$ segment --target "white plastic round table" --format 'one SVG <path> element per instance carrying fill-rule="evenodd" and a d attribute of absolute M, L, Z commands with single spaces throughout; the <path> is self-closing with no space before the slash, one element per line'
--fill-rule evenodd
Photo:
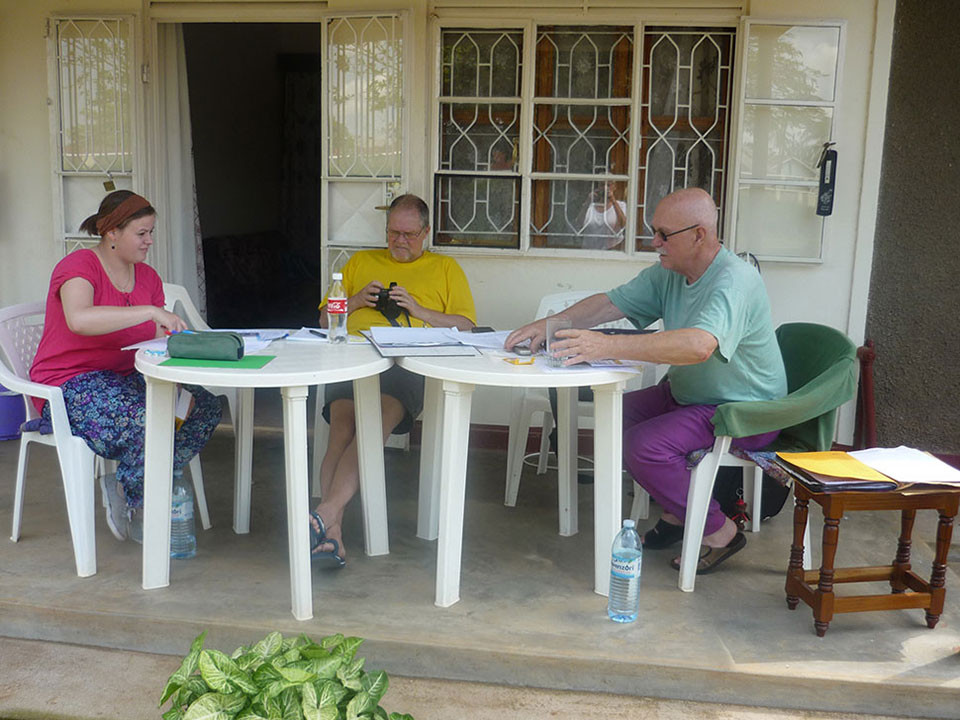
<path fill-rule="evenodd" d="M 161 364 L 168 358 L 137 351 L 135 367 L 146 379 L 146 394 L 143 559 L 143 589 L 154 589 L 169 586 L 170 509 L 171 505 L 175 391 L 176 383 L 238 388 L 237 451 L 234 515 L 234 529 L 245 533 L 249 527 L 253 418 L 253 389 L 279 387 L 283 397 L 288 534 L 291 576 L 292 613 L 298 621 L 312 618 L 312 591 L 308 520 L 309 506 L 306 402 L 309 386 L 351 380 L 354 384 L 357 412 L 357 437 L 367 554 L 375 555 L 388 553 L 379 381 L 378 374 L 390 367 L 393 361 L 381 357 L 369 344 L 330 345 L 325 343 L 276 341 L 260 354 L 276 356 L 261 369 L 171 366 Z"/>
<path fill-rule="evenodd" d="M 467 453 L 471 399 L 474 385 L 509 387 L 554 387 L 558 389 L 558 427 L 568 429 L 558 438 L 560 520 L 561 534 L 570 535 L 577 533 L 576 423 L 571 421 L 575 387 L 590 385 L 594 391 L 594 443 L 595 591 L 603 596 L 609 593 L 609 552 L 621 522 L 621 462 L 622 392 L 633 373 L 592 368 L 548 369 L 540 364 L 519 366 L 506 363 L 502 357 L 488 354 L 477 357 L 445 357 L 425 356 L 397 358 L 397 365 L 427 377 L 424 411 L 418 523 L 418 536 L 427 539 L 439 538 L 435 605 L 446 608 L 459 600 L 460 573 Z M 512 412 L 519 412 L 517 397 Z"/>

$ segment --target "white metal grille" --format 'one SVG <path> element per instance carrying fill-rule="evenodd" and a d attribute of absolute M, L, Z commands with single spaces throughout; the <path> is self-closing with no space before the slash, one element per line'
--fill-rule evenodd
<path fill-rule="evenodd" d="M 467 243 L 503 247 L 519 247 L 520 192 L 518 162 L 521 104 L 520 94 L 523 68 L 523 38 L 521 32 L 508 30 L 466 30 L 450 28 L 442 32 L 441 67 L 441 94 L 439 112 L 440 155 L 436 186 L 437 231 L 434 240 L 439 244 Z"/>
<path fill-rule="evenodd" d="M 87 20 L 65 19 L 57 22 L 57 54 L 59 77 L 61 168 L 64 173 L 130 173 L 133 168 L 130 138 L 131 133 L 128 24 L 120 19 L 101 19 Z"/>
<path fill-rule="evenodd" d="M 335 177 L 399 178 L 401 174 L 402 154 L 402 26 L 400 18 L 393 16 L 339 17 L 328 22 L 328 67 L 329 79 L 328 102 L 328 176 Z"/>
<path fill-rule="evenodd" d="M 532 246 L 607 249 L 620 247 L 627 218 L 623 192 L 629 173 L 630 121 L 633 54 L 633 29 L 628 27 L 540 27 L 537 40 L 536 95 L 532 133 L 534 182 L 530 228 Z"/>
<path fill-rule="evenodd" d="M 728 141 L 734 30 L 724 29 L 651 28 L 645 31 L 641 82 L 651 90 L 642 98 L 641 135 L 638 206 L 641 220 L 637 228 L 638 248 L 649 249 L 653 233 L 651 222 L 656 203 L 673 190 L 685 187 L 702 187 L 713 196 L 722 214 Z"/>

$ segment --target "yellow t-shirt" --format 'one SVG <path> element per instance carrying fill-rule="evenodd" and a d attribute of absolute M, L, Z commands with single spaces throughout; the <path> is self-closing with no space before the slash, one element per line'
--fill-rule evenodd
<path fill-rule="evenodd" d="M 343 268 L 343 285 L 347 297 L 354 295 L 372 281 L 379 280 L 386 289 L 392 281 L 403 287 L 424 308 L 440 312 L 465 316 L 475 323 L 476 313 L 472 295 L 465 275 L 456 261 L 450 257 L 425 251 L 417 260 L 407 263 L 401 263 L 394 260 L 387 249 L 357 251 Z M 363 307 L 348 315 L 348 332 L 355 335 L 372 327 L 392 325 L 376 308 Z M 414 327 L 424 327 L 425 323 L 410 316 L 410 324 Z M 403 326 L 407 326 L 407 314 L 402 313 L 396 320 Z M 325 298 L 321 308 L 327 303 Z"/>

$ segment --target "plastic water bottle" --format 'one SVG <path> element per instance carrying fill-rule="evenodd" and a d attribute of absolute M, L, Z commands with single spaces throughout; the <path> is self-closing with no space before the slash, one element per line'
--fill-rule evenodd
<path fill-rule="evenodd" d="M 328 340 L 332 343 L 347 343 L 347 298 L 342 283 L 342 273 L 333 273 L 331 286 L 328 294 L 326 307 L 328 319 Z"/>
<path fill-rule="evenodd" d="M 174 471 L 171 516 L 171 558 L 190 558 L 196 556 L 196 544 L 194 514 L 194 507 L 192 489 L 184 480 L 182 471 Z"/>
<path fill-rule="evenodd" d="M 639 535 L 634 528 L 634 520 L 625 519 L 621 530 L 615 538 L 612 546 L 611 571 L 608 605 L 608 616 L 615 622 L 626 623 L 635 621 L 638 615 L 642 554 L 642 546 Z"/>

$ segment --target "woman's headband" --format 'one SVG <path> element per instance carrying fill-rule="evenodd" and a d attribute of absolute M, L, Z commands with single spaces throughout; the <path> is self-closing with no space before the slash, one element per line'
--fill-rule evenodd
<path fill-rule="evenodd" d="M 108 232 L 122 225 L 135 214 L 145 208 L 150 207 L 150 202 L 138 194 L 132 194 L 124 200 L 111 212 L 97 220 L 96 225 L 97 233 L 102 237 Z"/>

